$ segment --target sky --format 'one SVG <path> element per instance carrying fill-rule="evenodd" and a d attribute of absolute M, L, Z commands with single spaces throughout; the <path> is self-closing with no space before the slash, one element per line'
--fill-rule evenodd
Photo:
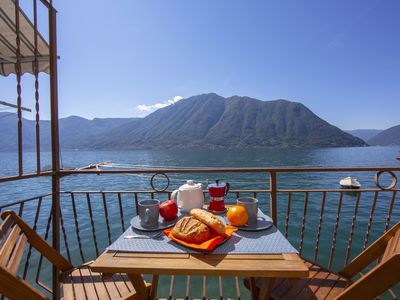
<path fill-rule="evenodd" d="M 331 1 L 309 0 L 201 0 L 124 0 L 108 1 L 100 0 L 70 1 L 53 0 L 58 11 L 59 97 L 59 117 L 77 115 L 90 119 L 97 117 L 142 117 L 157 109 L 194 95 L 213 92 L 225 97 L 237 95 L 266 100 L 285 99 L 302 103 L 323 119 L 342 129 L 383 129 L 400 124 L 400 0 L 339 0 Z M 0 78 L 0 98 L 15 103 L 15 77 Z M 24 75 L 23 105 L 33 108 L 33 76 Z M 41 74 L 42 100 L 47 98 L 48 77 Z M 43 103 L 41 117 L 49 118 L 47 104 Z M 34 119 L 34 113 L 24 113 L 24 117 Z"/>

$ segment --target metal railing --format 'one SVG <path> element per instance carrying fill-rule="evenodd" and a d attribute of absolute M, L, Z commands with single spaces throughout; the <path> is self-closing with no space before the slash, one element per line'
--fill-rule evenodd
<path fill-rule="evenodd" d="M 400 209 L 398 201 L 398 189 L 395 185 L 386 190 L 377 187 L 355 190 L 320 188 L 312 188 L 319 183 L 307 188 L 281 188 L 280 176 L 284 173 L 293 176 L 302 172 L 312 175 L 317 178 L 323 173 L 354 172 L 367 172 L 371 176 L 376 172 L 381 170 L 399 172 L 400 168 L 361 168 L 263 169 L 212 169 L 139 170 L 123 171 L 122 173 L 151 174 L 162 172 L 167 174 L 244 173 L 259 173 L 269 184 L 266 189 L 234 189 L 230 191 L 226 201 L 233 203 L 236 198 L 243 196 L 254 196 L 260 200 L 261 209 L 272 216 L 277 226 L 304 258 L 336 271 L 342 267 L 391 226 L 400 219 Z M 163 191 L 148 190 L 106 191 L 60 191 L 60 210 L 59 214 L 60 228 L 59 234 L 61 253 L 76 265 L 95 259 L 101 252 L 130 226 L 130 221 L 136 213 L 138 201 L 146 197 L 164 200 L 170 197 L 171 189 Z M 15 210 L 36 230 L 46 238 L 51 238 L 52 232 L 51 195 L 48 194 L 0 206 L 0 211 L 11 209 Z M 49 266 L 45 264 L 40 256 L 33 256 L 30 249 L 25 258 L 24 270 L 20 270 L 22 276 L 51 291 L 42 282 L 49 284 Z M 185 294 L 193 282 L 199 279 L 187 277 L 169 277 L 160 290 L 159 296 L 169 297 L 176 286 L 181 285 L 184 280 Z M 64 176 L 82 173 L 100 173 L 97 171 L 62 171 Z M 232 282 L 238 288 L 230 290 L 237 296 L 236 290 L 240 290 L 241 281 L 236 278 Z M 222 293 L 223 283 L 219 280 L 217 289 Z M 119 173 L 112 171 L 108 176 Z M 206 189 L 204 192 L 207 200 L 208 196 Z M 289 181 L 291 186 L 297 184 Z"/>

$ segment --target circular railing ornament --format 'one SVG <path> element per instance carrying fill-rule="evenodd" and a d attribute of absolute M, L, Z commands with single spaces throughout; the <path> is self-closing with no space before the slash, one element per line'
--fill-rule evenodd
<path fill-rule="evenodd" d="M 395 173 L 391 171 L 380 171 L 375 175 L 374 179 L 376 186 L 380 188 L 382 190 L 390 190 L 394 188 L 396 186 L 397 182 L 397 177 Z M 379 183 L 380 176 L 385 173 L 386 173 L 390 175 L 392 180 L 391 179 L 391 183 L 388 186 L 384 187 Z"/>
<path fill-rule="evenodd" d="M 167 190 L 169 186 L 170 182 L 169 177 L 164 173 L 156 173 L 151 177 L 150 184 L 153 190 L 154 190 L 157 192 L 163 192 Z M 165 182 L 164 186 L 163 184 L 162 186 L 162 182 Z"/>

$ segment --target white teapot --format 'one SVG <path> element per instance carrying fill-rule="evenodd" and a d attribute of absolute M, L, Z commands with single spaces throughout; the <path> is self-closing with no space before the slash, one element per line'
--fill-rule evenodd
<path fill-rule="evenodd" d="M 196 208 L 203 208 L 204 202 L 204 196 L 201 183 L 194 183 L 193 180 L 187 180 L 187 183 L 181 186 L 177 190 L 173 191 L 170 198 L 175 200 L 175 195 L 178 195 L 177 198 L 178 207 L 180 208 L 181 212 L 185 213 L 190 212 L 191 209 Z"/>

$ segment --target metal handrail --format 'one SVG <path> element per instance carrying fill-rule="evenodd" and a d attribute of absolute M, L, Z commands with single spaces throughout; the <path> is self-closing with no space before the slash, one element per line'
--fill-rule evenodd
<path fill-rule="evenodd" d="M 307 172 L 356 172 L 373 171 L 377 172 L 382 171 L 400 171 L 400 167 L 385 167 L 380 167 L 286 167 L 268 167 L 232 168 L 207 167 L 203 168 L 181 168 L 171 169 L 167 168 L 163 169 L 162 168 L 154 169 L 135 169 L 113 170 L 60 170 L 59 174 L 62 176 L 68 175 L 85 174 L 142 174 L 165 173 L 214 173 L 259 172 L 265 172 L 269 173 L 273 172 L 278 173 Z"/>
<path fill-rule="evenodd" d="M 0 206 L 0 211 L 4 209 L 5 208 L 13 206 L 22 204 L 23 203 L 34 201 L 38 199 L 38 198 L 42 198 L 47 197 L 53 194 L 51 193 L 46 193 L 48 194 L 43 194 L 41 195 L 28 198 L 20 200 L 18 200 L 8 203 L 1 205 Z"/>

